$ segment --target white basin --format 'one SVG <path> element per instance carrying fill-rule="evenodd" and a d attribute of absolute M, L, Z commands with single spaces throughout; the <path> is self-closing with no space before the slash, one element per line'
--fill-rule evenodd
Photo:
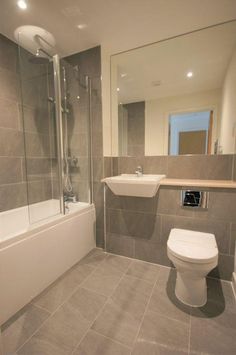
<path fill-rule="evenodd" d="M 102 180 L 102 182 L 105 182 L 114 194 L 124 196 L 147 197 L 151 197 L 155 196 L 158 190 L 161 180 L 167 176 L 165 175 L 157 175 L 143 174 L 142 176 L 138 176 L 135 174 L 122 174 L 118 176 L 109 177 Z"/>

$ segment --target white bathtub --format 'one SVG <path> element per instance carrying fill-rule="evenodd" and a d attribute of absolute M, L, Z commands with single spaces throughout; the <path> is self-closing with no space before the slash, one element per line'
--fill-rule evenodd
<path fill-rule="evenodd" d="M 0 213 L 0 325 L 1 325 L 54 281 L 95 247 L 95 206 L 80 202 L 75 204 L 69 203 L 69 213 L 62 215 L 58 214 L 48 219 L 43 219 L 36 223 L 29 225 L 28 207 L 24 207 Z M 57 212 L 58 208 L 58 201 L 52 200 L 46 201 L 30 206 L 30 220 L 42 218 L 48 215 L 48 212 L 53 213 Z"/>

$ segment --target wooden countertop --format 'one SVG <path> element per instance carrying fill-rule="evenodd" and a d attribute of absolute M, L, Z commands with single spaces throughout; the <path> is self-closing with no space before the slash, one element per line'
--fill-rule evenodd
<path fill-rule="evenodd" d="M 160 185 L 163 186 L 172 186 L 193 187 L 202 187 L 215 188 L 236 189 L 236 181 L 228 180 L 210 180 L 190 179 L 183 179 L 165 178 L 160 181 Z"/>

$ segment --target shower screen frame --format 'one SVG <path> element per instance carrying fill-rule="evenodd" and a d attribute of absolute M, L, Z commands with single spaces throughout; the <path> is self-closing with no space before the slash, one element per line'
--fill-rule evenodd
<path fill-rule="evenodd" d="M 63 139 L 63 126 L 62 115 L 61 100 L 62 100 L 61 96 L 61 92 L 60 69 L 60 59 L 58 54 L 53 56 L 53 64 L 54 80 L 55 102 L 56 121 L 57 141 L 58 164 L 59 187 L 59 191 L 60 209 L 61 213 L 65 215 L 65 210 L 64 193 L 63 189 L 64 183 L 63 185 L 64 179 L 64 171 L 63 164 L 64 160 Z"/>

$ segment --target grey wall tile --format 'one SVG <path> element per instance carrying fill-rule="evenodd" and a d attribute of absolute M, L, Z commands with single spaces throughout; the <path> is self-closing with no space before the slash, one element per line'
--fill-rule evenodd
<path fill-rule="evenodd" d="M 231 223 L 231 230 L 230 245 L 230 255 L 235 255 L 236 249 L 236 223 Z"/>
<path fill-rule="evenodd" d="M 142 161 L 143 171 L 146 174 L 166 174 L 167 176 L 167 172 L 168 164 L 167 166 L 168 161 L 168 157 L 166 156 L 145 156 Z"/>
<path fill-rule="evenodd" d="M 0 212 L 6 211 L 12 209 L 24 206 L 27 204 L 27 190 L 26 183 L 17 183 L 19 184 L 0 185 Z"/>
<path fill-rule="evenodd" d="M 145 142 L 145 102 L 135 102 L 137 103 L 132 103 L 124 105 L 124 107 L 127 111 L 128 117 L 128 126 L 127 130 L 128 130 L 127 134 L 128 140 L 128 148 L 127 146 L 129 156 L 144 156 L 145 146 L 144 148 Z"/>
<path fill-rule="evenodd" d="M 143 160 L 142 158 L 134 157 L 118 157 L 118 174 L 127 173 L 134 173 L 138 165 L 142 165 Z"/>
<path fill-rule="evenodd" d="M 133 237 L 139 239 L 143 239 L 149 241 L 156 241 L 160 239 L 161 222 L 160 217 L 153 214 L 142 213 L 138 212 L 133 212 L 125 210 L 109 210 L 110 226 L 109 232 Z"/>
<path fill-rule="evenodd" d="M 104 157 L 104 172 L 103 177 L 108 177 L 112 176 L 112 157 Z"/>
<path fill-rule="evenodd" d="M 99 182 L 100 182 L 103 177 L 103 157 L 94 157 L 93 160 L 93 180 Z"/>
<path fill-rule="evenodd" d="M 106 204 L 107 208 L 115 209 L 119 209 L 132 211 L 150 213 L 155 214 L 157 213 L 158 197 L 148 198 L 132 197 L 124 196 L 120 196 L 113 194 L 111 190 L 107 187 L 106 198 Z"/>
<path fill-rule="evenodd" d="M 0 108 L 1 106 L 0 115 L 0 127 L 16 129 L 19 129 L 19 111 L 17 102 L 12 100 L 4 99 L 0 99 Z M 1 40 L 0 42 L 1 44 Z M 1 53 L 1 49 L 0 51 Z"/>
<path fill-rule="evenodd" d="M 115 176 L 119 174 L 119 170 L 118 165 L 119 158 L 117 157 L 113 157 L 112 160 L 112 175 Z"/>
<path fill-rule="evenodd" d="M 166 244 L 159 241 L 153 243 L 148 241 L 135 239 L 134 246 L 135 250 L 134 257 L 141 260 L 159 264 L 162 265 L 168 266 L 172 266 L 172 264 L 170 261 L 167 256 L 166 249 Z"/>
<path fill-rule="evenodd" d="M 181 190 L 178 188 L 171 188 L 161 187 L 158 192 L 156 197 L 157 201 L 157 213 L 161 214 L 186 216 L 193 217 L 194 213 L 193 209 L 182 208 L 181 205 Z"/>
<path fill-rule="evenodd" d="M 0 157 L 0 167 L 1 165 L 0 174 L 0 185 L 2 184 L 6 184 L 17 183 L 22 181 L 21 159 L 20 158 L 10 157 Z"/>
<path fill-rule="evenodd" d="M 2 68 L 0 66 L 0 83 L 1 81 L 0 90 L 0 97 L 4 99 L 15 100 L 13 101 L 18 101 L 19 97 L 19 79 L 17 74 L 10 71 Z"/>
<path fill-rule="evenodd" d="M 233 206 L 236 206 L 236 190 L 224 191 L 215 190 L 210 192 L 209 201 L 209 207 L 207 213 L 205 215 L 207 218 L 216 219 L 227 221 L 232 221 L 232 222 L 236 220 L 236 208 Z"/>
<path fill-rule="evenodd" d="M 18 49 L 16 44 L 1 34 L 0 35 L 0 67 L 10 70 L 10 71 L 15 72 L 17 71 L 17 51 Z"/>
<path fill-rule="evenodd" d="M 96 231 L 96 246 L 99 248 L 104 248 L 104 229 L 99 229 L 97 226 Z"/>
<path fill-rule="evenodd" d="M 232 175 L 232 167 L 233 155 L 211 155 L 207 156 L 201 155 L 195 155 L 191 156 L 168 156 L 168 178 L 182 178 L 205 179 L 220 179 L 224 180 L 231 179 Z"/>
<path fill-rule="evenodd" d="M 107 251 L 112 253 L 129 257 L 135 257 L 134 250 L 134 242 L 135 244 L 134 238 L 117 234 L 107 233 Z"/>
<path fill-rule="evenodd" d="M 49 118 L 49 112 L 48 107 L 42 108 L 39 111 L 39 108 L 25 105 L 22 107 L 20 104 L 20 110 L 23 110 L 24 130 L 27 131 L 37 133 L 41 133 L 48 134 L 49 128 L 49 124 L 50 120 L 46 118 Z"/>
<path fill-rule="evenodd" d="M 234 256 L 230 255 L 220 254 L 219 256 L 218 265 L 216 268 L 209 273 L 209 276 L 216 278 L 219 278 L 225 280 L 232 281 L 232 274 L 234 270 Z"/>
<path fill-rule="evenodd" d="M 24 152 L 23 139 L 23 133 L 19 131 L 12 129 L 0 128 L 0 156 L 15 156 L 15 157 L 19 156 L 23 156 Z"/>
<path fill-rule="evenodd" d="M 233 159 L 232 174 L 232 180 L 236 181 L 236 155 L 235 153 Z"/>

